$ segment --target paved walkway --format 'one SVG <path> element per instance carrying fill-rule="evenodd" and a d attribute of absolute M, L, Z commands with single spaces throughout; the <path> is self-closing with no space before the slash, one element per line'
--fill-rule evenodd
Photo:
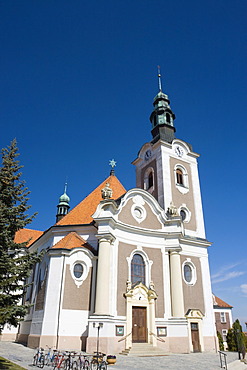
<path fill-rule="evenodd" d="M 165 356 L 151 357 L 137 357 L 117 356 L 117 363 L 113 366 L 109 366 L 109 369 L 123 370 L 138 369 L 136 370 L 151 369 L 163 369 L 180 370 L 184 369 L 195 370 L 211 370 L 220 369 L 219 355 L 215 353 L 193 353 L 189 354 L 170 354 Z M 0 356 L 4 357 L 18 364 L 26 369 L 34 369 L 32 362 L 33 356 L 36 351 L 19 344 L 11 342 L 0 342 Z M 237 361 L 238 357 L 237 353 L 227 353 L 227 364 L 232 363 L 228 368 L 230 370 L 247 369 L 247 366 Z M 46 365 L 44 369 L 48 370 L 49 369 Z"/>

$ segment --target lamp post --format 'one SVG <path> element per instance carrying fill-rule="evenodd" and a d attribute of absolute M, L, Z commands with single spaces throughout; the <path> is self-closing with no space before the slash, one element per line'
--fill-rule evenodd
<path fill-rule="evenodd" d="M 96 328 L 97 328 L 97 357 L 99 353 L 99 334 L 100 328 L 104 327 L 103 326 L 103 323 L 99 322 L 98 323 L 94 322 L 93 323 L 93 327 Z"/>

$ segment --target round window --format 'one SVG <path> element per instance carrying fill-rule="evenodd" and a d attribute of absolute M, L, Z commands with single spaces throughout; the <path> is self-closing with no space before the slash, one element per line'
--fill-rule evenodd
<path fill-rule="evenodd" d="M 189 264 L 185 264 L 184 267 L 184 278 L 187 283 L 191 283 L 192 279 L 192 269 L 190 265 Z"/>
<path fill-rule="evenodd" d="M 74 271 L 73 269 L 74 275 L 76 278 L 81 278 L 81 277 L 83 273 L 83 268 L 82 264 L 78 263 L 74 265 Z"/>
<path fill-rule="evenodd" d="M 138 207 L 137 206 L 134 210 L 135 217 L 139 219 L 141 219 L 143 215 L 143 214 L 142 210 Z"/>

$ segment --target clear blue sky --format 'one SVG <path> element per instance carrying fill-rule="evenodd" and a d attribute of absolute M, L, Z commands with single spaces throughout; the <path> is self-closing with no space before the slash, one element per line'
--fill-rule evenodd
<path fill-rule="evenodd" d="M 55 222 L 56 206 L 63 191 L 65 179 L 68 178 L 68 192 L 73 207 L 110 174 L 108 161 L 113 158 L 117 161 L 116 174 L 127 189 L 135 187 L 135 175 L 132 163 L 143 143 L 151 140 L 149 116 L 152 109 L 152 100 L 158 90 L 156 65 L 161 65 L 164 91 L 169 95 L 172 108 L 176 115 L 177 137 L 191 143 L 195 151 L 201 154 L 199 164 L 207 237 L 213 244 L 209 251 L 214 293 L 233 306 L 233 316 L 247 322 L 246 190 L 246 115 L 247 5 L 246 0 L 210 0 L 206 1 L 160 0 L 111 0 L 105 1 L 61 0 L 0 1 L 0 44 L 1 48 L 0 69 L 0 91 L 1 147 L 7 146 L 13 138 L 17 138 L 23 166 L 23 177 L 31 191 L 30 200 L 33 212 L 38 211 L 38 215 L 30 228 L 45 230 Z"/>

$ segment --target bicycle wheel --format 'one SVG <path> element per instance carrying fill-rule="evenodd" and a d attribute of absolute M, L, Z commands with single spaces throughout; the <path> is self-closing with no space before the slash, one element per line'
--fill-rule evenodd
<path fill-rule="evenodd" d="M 54 358 L 53 363 L 53 369 L 55 370 L 56 369 L 59 362 L 59 358 L 57 354 Z"/>
<path fill-rule="evenodd" d="M 98 368 L 98 364 L 97 360 L 92 360 L 91 365 L 91 370 L 97 370 Z"/>
<path fill-rule="evenodd" d="M 88 360 L 85 360 L 83 367 L 83 370 L 90 370 L 90 364 Z"/>
<path fill-rule="evenodd" d="M 42 368 L 44 367 L 45 360 L 44 355 L 41 355 L 40 359 L 39 360 L 39 367 Z"/>
<path fill-rule="evenodd" d="M 73 361 L 72 366 L 72 370 L 78 370 L 78 365 L 77 361 Z"/>
<path fill-rule="evenodd" d="M 38 356 L 38 354 L 35 354 L 33 358 L 33 366 L 37 366 Z"/>
<path fill-rule="evenodd" d="M 45 365 L 49 366 L 50 364 L 50 357 L 47 353 L 45 356 Z"/>
<path fill-rule="evenodd" d="M 64 364 L 64 369 L 66 370 L 70 370 L 71 368 L 71 363 L 69 358 L 67 359 L 66 360 Z"/>
<path fill-rule="evenodd" d="M 102 361 L 100 365 L 100 370 L 107 370 L 107 363 L 104 361 Z"/>

